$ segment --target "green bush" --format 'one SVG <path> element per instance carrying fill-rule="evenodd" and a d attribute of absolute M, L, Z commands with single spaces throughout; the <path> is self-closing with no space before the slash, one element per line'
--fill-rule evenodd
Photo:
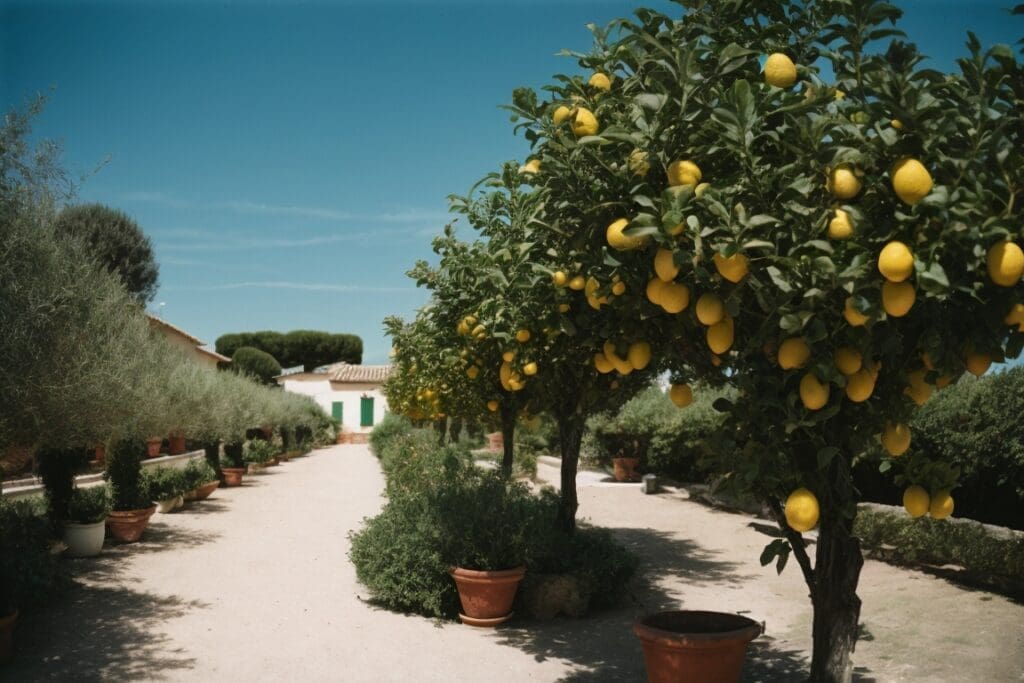
<path fill-rule="evenodd" d="M 188 492 L 196 489 L 203 485 L 217 480 L 217 473 L 207 460 L 192 459 L 186 466 L 183 471 Z"/>
<path fill-rule="evenodd" d="M 84 488 L 75 488 L 68 502 L 66 520 L 78 524 L 92 524 L 105 520 L 111 509 L 111 500 L 109 488 L 106 484 Z"/>
<path fill-rule="evenodd" d="M 244 447 L 244 442 L 238 441 L 226 443 L 224 446 L 224 455 L 220 466 L 228 468 L 244 468 L 246 465 L 244 457 L 245 452 Z"/>
<path fill-rule="evenodd" d="M 252 347 L 240 347 L 233 354 L 230 367 L 232 371 L 248 376 L 264 384 L 273 384 L 275 377 L 281 374 L 282 369 L 280 363 L 270 354 Z"/>
<path fill-rule="evenodd" d="M 152 501 L 147 486 L 147 480 L 143 478 L 141 471 L 141 455 L 145 445 L 135 439 L 121 439 L 114 444 L 107 456 L 107 469 L 106 474 L 110 485 L 113 510 L 122 511 L 144 509 L 152 506 Z"/>
<path fill-rule="evenodd" d="M 50 530 L 45 511 L 39 503 L 25 500 L 11 501 L 0 497 L 0 616 L 7 616 L 13 609 L 26 607 L 42 602 L 48 595 L 58 575 L 57 557 L 50 551 Z"/>
<path fill-rule="evenodd" d="M 230 357 L 240 348 L 247 347 L 256 348 L 273 356 L 285 367 L 303 366 L 306 371 L 311 371 L 317 367 L 340 362 L 360 364 L 362 360 L 363 343 L 359 336 L 348 334 L 337 334 L 306 330 L 296 330 L 284 334 L 272 331 L 233 333 L 223 335 L 216 340 L 215 345 L 217 352 Z"/>
<path fill-rule="evenodd" d="M 954 564 L 973 572 L 1024 580 L 1024 537 L 1002 538 L 989 533 L 982 524 L 964 521 L 954 523 L 926 518 L 911 519 L 901 510 L 887 511 L 863 508 L 858 511 L 854 526 L 854 534 L 859 536 L 863 549 L 873 551 L 887 545 L 886 554 L 898 562 L 911 565 L 920 563 L 938 565 Z"/>
<path fill-rule="evenodd" d="M 280 448 L 272 442 L 260 439 L 255 439 L 246 444 L 245 449 L 244 462 L 260 465 L 265 465 L 275 458 L 280 452 Z"/>
<path fill-rule="evenodd" d="M 59 532 L 62 523 L 66 518 L 69 502 L 73 496 L 75 474 L 86 466 L 89 456 L 84 449 L 67 449 L 45 448 L 39 450 L 35 456 L 37 470 L 44 487 L 51 524 L 55 532 Z"/>
<path fill-rule="evenodd" d="M 145 470 L 144 479 L 151 500 L 160 502 L 170 500 L 182 495 L 192 489 L 184 470 L 171 467 L 156 467 Z"/>
<path fill-rule="evenodd" d="M 410 433 L 414 429 L 410 421 L 403 416 L 389 412 L 384 416 L 383 420 L 374 427 L 369 436 L 369 445 L 372 452 L 380 459 L 382 453 L 395 438 Z"/>

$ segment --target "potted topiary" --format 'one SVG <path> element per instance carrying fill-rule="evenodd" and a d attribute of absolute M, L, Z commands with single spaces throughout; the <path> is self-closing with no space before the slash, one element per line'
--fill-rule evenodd
<path fill-rule="evenodd" d="M 141 461 L 142 445 L 133 439 L 121 439 L 113 447 L 108 457 L 108 465 L 106 475 L 110 482 L 112 501 L 112 509 L 107 520 L 107 528 L 112 537 L 122 542 L 130 543 L 138 540 L 148 525 L 149 520 L 156 510 L 146 488 L 146 482 L 141 473 Z"/>
<path fill-rule="evenodd" d="M 607 414 L 594 417 L 590 422 L 591 433 L 597 448 L 599 457 L 606 465 L 610 459 L 613 469 L 613 476 L 617 482 L 639 481 L 639 475 L 636 471 L 646 448 L 646 439 L 631 433 L 618 417 Z"/>
<path fill-rule="evenodd" d="M 157 467 L 146 471 L 145 478 L 149 493 L 150 499 L 156 503 L 158 511 L 165 514 L 173 511 L 182 505 L 184 493 L 188 490 L 188 483 L 183 471 L 176 468 L 166 467 Z"/>
<path fill-rule="evenodd" d="M 224 476 L 224 482 L 226 487 L 241 486 L 243 477 L 246 472 L 246 464 L 244 456 L 244 444 L 238 441 L 224 444 L 224 455 L 221 461 L 221 470 Z"/>
<path fill-rule="evenodd" d="M 111 501 L 108 485 L 101 485 L 74 489 L 67 505 L 67 514 L 63 529 L 63 537 L 68 556 L 78 558 L 95 556 L 101 552 L 105 537 L 106 521 L 111 509 Z"/>
<path fill-rule="evenodd" d="M 475 626 L 495 626 L 508 620 L 518 586 L 526 571 L 531 493 L 523 484 L 506 480 L 497 472 L 483 473 L 469 471 L 458 475 L 428 493 L 435 498 L 432 508 L 438 511 L 437 526 L 443 557 L 451 564 L 450 573 L 458 589 L 462 610 L 459 616 L 463 623 Z"/>
<path fill-rule="evenodd" d="M 249 465 L 249 474 L 260 473 L 265 468 L 274 464 L 275 457 L 278 449 L 271 441 L 260 439 L 254 439 L 246 443 L 244 459 Z"/>
<path fill-rule="evenodd" d="M 192 459 L 183 471 L 186 480 L 187 490 L 185 497 L 186 502 L 207 499 L 220 484 L 215 471 L 206 460 L 200 460 Z"/>

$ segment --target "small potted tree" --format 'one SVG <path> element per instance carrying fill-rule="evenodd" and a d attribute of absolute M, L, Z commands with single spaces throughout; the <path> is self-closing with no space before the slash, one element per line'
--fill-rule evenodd
<path fill-rule="evenodd" d="M 107 519 L 107 528 L 112 537 L 122 542 L 129 543 L 138 541 L 148 524 L 150 518 L 156 510 L 146 488 L 146 482 L 141 473 L 141 456 L 144 446 L 134 439 L 124 438 L 115 444 L 108 458 L 107 476 L 111 487 L 112 509 Z"/>
<path fill-rule="evenodd" d="M 74 489 L 67 505 L 67 514 L 63 529 L 63 539 L 67 549 L 67 555 L 74 558 L 91 557 L 97 555 L 101 552 L 105 538 L 106 521 L 111 509 L 111 500 L 108 485 L 102 485 Z"/>
<path fill-rule="evenodd" d="M 146 471 L 145 477 L 150 499 L 154 501 L 159 512 L 164 514 L 172 512 L 183 504 L 183 497 L 188 488 L 188 483 L 183 471 L 173 467 L 157 467 Z"/>
<path fill-rule="evenodd" d="M 603 413 L 591 419 L 589 423 L 594 442 L 597 448 L 599 459 L 606 464 L 611 461 L 614 479 L 620 482 L 635 481 L 639 476 L 636 472 L 641 460 L 643 448 L 643 440 L 630 433 L 622 423 L 618 416 Z"/>
<path fill-rule="evenodd" d="M 224 483 L 226 487 L 241 486 L 243 477 L 247 470 L 243 443 L 239 441 L 224 444 L 224 454 L 221 460 L 221 470 L 224 476 Z"/>
<path fill-rule="evenodd" d="M 249 464 L 249 474 L 259 473 L 265 468 L 274 464 L 275 457 L 277 450 L 276 446 L 270 441 L 262 439 L 255 439 L 248 442 L 245 447 L 245 452 L 244 459 Z"/>
<path fill-rule="evenodd" d="M 186 502 L 207 499 L 220 484 L 215 471 L 206 460 L 194 460 L 189 462 L 183 472 L 186 481 L 187 491 L 184 497 Z"/>

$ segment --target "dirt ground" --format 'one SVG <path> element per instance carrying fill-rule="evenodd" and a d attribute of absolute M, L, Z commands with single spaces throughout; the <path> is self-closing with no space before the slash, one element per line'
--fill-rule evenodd
<path fill-rule="evenodd" d="M 170 515 L 157 515 L 141 544 L 108 547 L 98 559 L 70 560 L 78 584 L 50 608 L 24 615 L 17 630 L 15 661 L 0 670 L 0 680 L 434 681 L 644 681 L 640 647 L 630 628 L 636 615 L 664 608 L 710 609 L 743 613 L 766 623 L 766 635 L 756 641 L 743 674 L 746 681 L 799 681 L 806 669 L 810 643 L 810 604 L 796 566 L 779 575 L 758 563 L 759 552 L 771 538 L 771 527 L 757 518 L 710 509 L 674 494 L 642 495 L 638 485 L 605 483 L 595 473 L 580 473 L 581 517 L 610 528 L 642 557 L 644 574 L 624 590 L 623 607 L 590 618 L 541 622 L 514 621 L 505 628 L 485 630 L 394 614 L 366 604 L 347 555 L 347 534 L 380 508 L 383 482 L 377 463 L 364 445 L 335 446 L 247 478 L 245 487 L 217 491 L 213 498 Z M 854 656 L 858 681 L 1024 681 L 1024 606 L 1002 597 L 957 586 L 942 579 L 868 560 L 861 581 L 863 633 Z M 542 463 L 540 478 L 556 482 L 556 468 Z"/>

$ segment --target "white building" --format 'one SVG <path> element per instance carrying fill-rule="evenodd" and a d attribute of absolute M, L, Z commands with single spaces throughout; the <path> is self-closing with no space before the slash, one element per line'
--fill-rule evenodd
<path fill-rule="evenodd" d="M 362 441 L 375 425 L 382 420 L 387 411 L 387 403 L 382 390 L 383 384 L 392 371 L 392 365 L 354 365 L 343 362 L 318 368 L 310 373 L 302 371 L 283 374 L 275 379 L 287 391 L 313 397 L 322 408 L 341 423 L 343 432 L 353 441 Z"/>

